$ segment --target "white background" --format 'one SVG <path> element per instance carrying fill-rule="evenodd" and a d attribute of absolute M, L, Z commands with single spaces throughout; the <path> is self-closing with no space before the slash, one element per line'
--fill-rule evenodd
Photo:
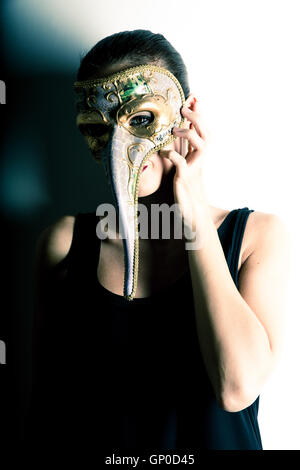
<path fill-rule="evenodd" d="M 299 401 L 300 392 L 299 369 L 299 336 L 298 267 L 300 259 L 297 240 L 300 227 L 298 211 L 299 198 L 300 118 L 300 66 L 299 56 L 300 34 L 300 2 L 289 0 L 229 0 L 225 1 L 207 0 L 151 0 L 147 2 L 139 0 L 63 0 L 42 1 L 38 0 L 12 0 L 6 3 L 7 26 L 4 32 L 9 48 L 5 53 L 18 54 L 13 66 L 24 73 L 45 72 L 52 70 L 74 69 L 74 75 L 81 55 L 103 37 L 122 30 L 145 29 L 164 34 L 183 56 L 189 72 L 191 89 L 197 96 L 204 121 L 210 132 L 211 139 L 206 159 L 206 190 L 211 204 L 229 209 L 247 206 L 258 211 L 276 213 L 285 221 L 291 236 L 292 262 L 286 318 L 285 349 L 280 363 L 261 393 L 259 419 L 264 449 L 300 449 L 300 433 L 297 426 L 300 420 Z"/>

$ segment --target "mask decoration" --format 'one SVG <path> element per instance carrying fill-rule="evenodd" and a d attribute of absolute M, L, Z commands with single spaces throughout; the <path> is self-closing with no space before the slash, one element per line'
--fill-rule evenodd
<path fill-rule="evenodd" d="M 180 84 L 174 75 L 166 69 L 152 65 L 144 65 L 124 70 L 104 78 L 75 82 L 74 86 L 77 102 L 77 126 L 86 139 L 92 155 L 103 163 L 107 177 L 111 185 L 119 215 L 121 234 L 123 241 L 125 270 L 124 285 L 124 295 L 127 300 L 134 299 L 137 285 L 139 254 L 138 221 L 138 189 L 140 176 L 146 162 L 151 155 L 175 140 L 172 132 L 173 126 L 182 127 L 184 120 L 179 111 L 185 102 L 184 94 Z"/>

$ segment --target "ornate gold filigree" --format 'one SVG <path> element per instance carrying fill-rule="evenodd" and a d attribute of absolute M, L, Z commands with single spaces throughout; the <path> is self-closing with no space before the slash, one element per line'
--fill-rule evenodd
<path fill-rule="evenodd" d="M 183 91 L 179 82 L 175 76 L 171 72 L 164 68 L 153 65 L 145 65 L 129 68 L 123 71 L 118 72 L 109 76 L 97 79 L 81 81 L 77 81 L 73 84 L 75 88 L 87 88 L 95 86 L 100 86 L 103 88 L 105 84 L 113 83 L 116 81 L 124 80 L 133 76 L 131 75 L 147 72 L 158 72 L 166 75 L 171 78 L 177 87 L 181 97 L 182 104 L 184 103 L 185 99 Z"/>
<path fill-rule="evenodd" d="M 89 108 L 93 108 L 97 101 L 96 97 L 97 91 L 97 86 L 95 85 L 90 88 L 87 88 L 86 91 L 86 103 Z"/>
<path fill-rule="evenodd" d="M 144 147 L 141 143 L 137 143 L 135 144 L 131 144 L 127 149 L 127 155 L 128 163 L 131 169 L 132 167 L 133 169 L 134 163 L 131 157 L 131 152 L 134 150 L 140 151 L 144 151 Z"/>
<path fill-rule="evenodd" d="M 157 135 L 164 129 L 168 128 L 176 118 L 176 113 L 166 98 L 160 95 L 147 95 L 140 98 L 136 98 L 126 103 L 118 110 L 117 117 L 117 122 L 129 132 L 134 135 L 141 138 L 146 138 L 155 143 Z M 150 112 L 153 118 L 151 123 L 147 126 L 134 127 L 131 123 L 130 117 L 135 114 L 144 111 Z"/>
<path fill-rule="evenodd" d="M 118 82 L 116 81 L 112 81 L 114 82 L 105 83 L 101 86 L 104 90 L 108 90 L 110 92 L 106 95 L 105 96 L 106 100 L 113 103 L 114 101 L 115 100 L 111 98 L 114 96 L 116 97 L 120 105 L 121 103 L 122 105 L 122 99 L 120 95 L 120 92 L 118 88 Z M 113 86 L 114 88 L 115 89 L 111 90 Z"/>
<path fill-rule="evenodd" d="M 141 143 L 137 143 L 135 144 L 131 144 L 127 149 L 127 158 L 123 158 L 123 161 L 128 165 L 129 175 L 127 185 L 127 190 L 129 197 L 129 201 L 127 202 L 131 205 L 134 204 L 134 192 L 136 181 L 136 179 L 138 168 L 134 163 L 133 159 L 131 156 L 132 151 L 136 150 L 137 152 L 142 151 L 140 152 L 144 151 L 144 147 Z"/>

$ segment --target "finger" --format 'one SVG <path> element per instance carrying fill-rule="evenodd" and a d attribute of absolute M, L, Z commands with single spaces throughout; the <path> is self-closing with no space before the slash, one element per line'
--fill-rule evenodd
<path fill-rule="evenodd" d="M 210 134 L 209 130 L 205 124 L 204 123 L 200 109 L 199 103 L 197 100 L 194 104 L 194 110 L 200 117 L 200 121 L 199 119 L 201 131 L 202 132 L 204 136 L 203 138 L 206 140 L 210 139 Z"/>
<path fill-rule="evenodd" d="M 174 150 L 160 150 L 159 154 L 163 157 L 169 159 L 173 163 L 176 168 L 176 173 L 178 177 L 183 177 L 185 173 L 187 167 L 187 163 L 185 158 Z"/>
<path fill-rule="evenodd" d="M 198 150 L 192 150 L 188 155 L 186 159 L 187 163 L 187 164 L 190 168 L 191 165 L 193 165 L 193 169 L 197 169 L 198 167 L 202 167 L 203 163 L 204 154 Z"/>
<path fill-rule="evenodd" d="M 187 153 L 182 154 L 180 151 L 180 153 L 186 160 L 188 166 L 193 165 L 197 165 L 202 168 L 203 162 L 203 157 L 205 152 L 206 142 L 201 138 L 198 135 L 194 129 L 187 129 L 187 131 L 182 138 L 179 131 L 178 134 L 180 140 L 186 142 L 188 148 Z M 196 140 L 193 142 L 189 142 L 189 136 L 192 136 L 192 141 L 194 136 L 196 136 Z M 177 129 L 182 130 L 179 128 L 174 128 L 175 132 L 174 133 L 175 136 L 177 133 Z"/>
<path fill-rule="evenodd" d="M 199 136 L 195 129 L 186 129 L 175 127 L 173 129 L 173 134 L 181 138 L 185 138 L 193 149 L 201 151 L 204 148 L 205 144 L 204 140 Z"/>
<path fill-rule="evenodd" d="M 192 111 L 184 105 L 181 110 L 182 115 L 190 121 L 193 125 L 196 131 L 201 138 L 205 140 L 207 137 L 208 132 L 207 131 L 204 126 L 202 118 L 198 110 L 196 111 Z"/>

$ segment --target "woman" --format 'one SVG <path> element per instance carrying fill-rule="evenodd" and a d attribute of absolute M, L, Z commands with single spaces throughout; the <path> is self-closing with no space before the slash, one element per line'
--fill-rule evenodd
<path fill-rule="evenodd" d="M 208 205 L 203 186 L 203 160 L 207 136 L 195 96 L 190 93 L 185 66 L 180 56 L 163 36 L 142 30 L 115 34 L 100 41 L 82 59 L 77 76 L 77 84 L 96 86 L 101 80 L 146 64 L 169 71 L 182 87 L 184 98 L 179 124 L 172 127 L 172 139 L 158 151 L 152 153 L 139 174 L 138 199 L 150 211 L 152 204 L 177 203 L 187 231 L 182 238 L 139 239 L 139 277 L 130 302 L 123 295 L 125 245 L 122 240 L 111 236 L 100 240 L 95 231 L 100 218 L 93 213 L 63 217 L 41 234 L 37 247 L 37 364 L 30 427 L 36 439 L 63 447 L 65 440 L 99 450 L 148 449 L 262 449 L 257 416 L 260 391 L 277 362 L 280 349 L 288 252 L 286 228 L 278 216 L 245 208 L 229 210 Z M 121 119 L 119 106 L 111 113 L 98 109 L 102 124 L 77 121 L 94 157 L 100 160 L 116 150 L 109 143 Z M 130 114 L 130 125 L 140 128 L 151 124 L 151 114 L 145 110 Z M 202 241 L 195 249 L 186 249 L 187 232 Z M 96 103 L 94 95 L 84 99 L 89 108 Z M 142 91 L 140 100 L 150 93 Z M 106 168 L 109 184 L 109 164 Z M 188 143 L 184 152 L 182 142 Z M 127 93 L 125 85 L 120 93 Z"/>

